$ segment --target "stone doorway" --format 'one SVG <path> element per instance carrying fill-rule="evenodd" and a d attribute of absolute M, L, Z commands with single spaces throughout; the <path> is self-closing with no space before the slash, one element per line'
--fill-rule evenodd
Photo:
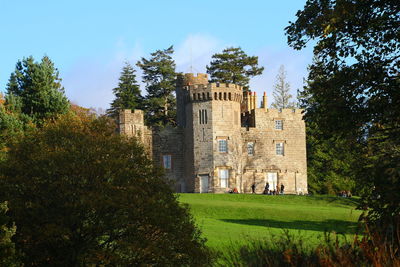
<path fill-rule="evenodd" d="M 200 175 L 200 193 L 208 193 L 209 189 L 209 175 Z"/>
<path fill-rule="evenodd" d="M 269 184 L 269 188 L 271 191 L 276 190 L 277 182 L 278 184 L 278 179 L 277 179 L 278 177 L 277 172 L 268 172 L 266 178 L 266 182 L 270 183 Z"/>

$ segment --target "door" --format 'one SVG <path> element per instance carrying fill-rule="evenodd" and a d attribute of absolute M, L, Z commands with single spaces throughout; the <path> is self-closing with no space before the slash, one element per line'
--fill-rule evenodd
<path fill-rule="evenodd" d="M 267 173 L 267 181 L 269 184 L 270 191 L 271 190 L 276 190 L 277 182 L 277 173 L 275 172 L 271 173 Z"/>
<path fill-rule="evenodd" d="M 201 175 L 200 178 L 200 193 L 208 193 L 209 185 L 208 187 L 209 177 L 208 175 Z"/>

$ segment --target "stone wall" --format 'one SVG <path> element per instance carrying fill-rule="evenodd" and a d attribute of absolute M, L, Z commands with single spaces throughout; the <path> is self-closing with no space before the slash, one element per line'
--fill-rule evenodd
<path fill-rule="evenodd" d="M 183 130 L 179 128 L 175 128 L 168 126 L 164 128 L 153 129 L 153 141 L 152 145 L 153 153 L 153 159 L 155 164 L 159 166 L 163 167 L 163 156 L 171 156 L 171 168 L 167 169 L 164 169 L 166 178 L 170 181 L 173 187 L 176 192 L 186 192 L 185 186 L 184 175 L 184 143 L 182 142 L 183 138 Z"/>
<path fill-rule="evenodd" d="M 253 156 L 247 156 L 245 169 L 252 173 L 260 173 L 260 177 L 256 182 L 258 191 L 263 190 L 266 180 L 266 174 L 269 172 L 276 172 L 278 176 L 278 184 L 285 184 L 285 191 L 288 193 L 307 193 L 307 176 L 306 153 L 305 125 L 302 119 L 302 110 L 298 109 L 294 110 L 290 109 L 285 109 L 281 111 L 274 109 L 254 109 L 255 119 L 255 128 L 242 128 L 242 134 L 245 146 L 247 142 L 254 142 L 254 148 L 255 152 Z M 284 149 L 283 155 L 276 155 L 276 142 L 283 143 Z M 275 129 L 275 120 L 281 120 L 283 124 L 283 130 Z M 245 184 L 251 184 L 250 178 L 245 178 Z M 246 177 L 252 176 L 249 173 Z M 264 177 L 264 181 L 260 178 Z M 248 186 L 244 186 L 249 190 Z"/>

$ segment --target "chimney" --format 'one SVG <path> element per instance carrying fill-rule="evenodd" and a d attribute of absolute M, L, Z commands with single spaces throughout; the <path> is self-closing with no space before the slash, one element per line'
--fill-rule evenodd
<path fill-rule="evenodd" d="M 247 111 L 250 111 L 251 109 L 251 92 L 249 91 L 246 93 L 247 95 L 246 99 L 247 103 L 247 108 L 246 106 Z"/>
<path fill-rule="evenodd" d="M 254 109 L 258 108 L 257 107 L 257 103 L 258 105 L 257 100 L 257 96 L 255 91 L 254 93 L 253 102 L 254 100 L 253 105 Z"/>
<path fill-rule="evenodd" d="M 267 99 L 266 92 L 264 92 L 263 97 L 263 106 L 264 110 L 267 110 L 268 105 L 267 104 Z"/>

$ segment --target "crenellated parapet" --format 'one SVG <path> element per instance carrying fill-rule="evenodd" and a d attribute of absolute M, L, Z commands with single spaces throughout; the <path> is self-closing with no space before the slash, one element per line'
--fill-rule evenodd
<path fill-rule="evenodd" d="M 214 100 L 219 101 L 235 101 L 240 103 L 243 99 L 242 94 L 242 87 L 238 85 L 234 84 L 224 83 L 210 83 L 206 84 L 196 84 L 183 86 L 182 90 L 185 96 L 185 102 L 208 101 Z"/>

